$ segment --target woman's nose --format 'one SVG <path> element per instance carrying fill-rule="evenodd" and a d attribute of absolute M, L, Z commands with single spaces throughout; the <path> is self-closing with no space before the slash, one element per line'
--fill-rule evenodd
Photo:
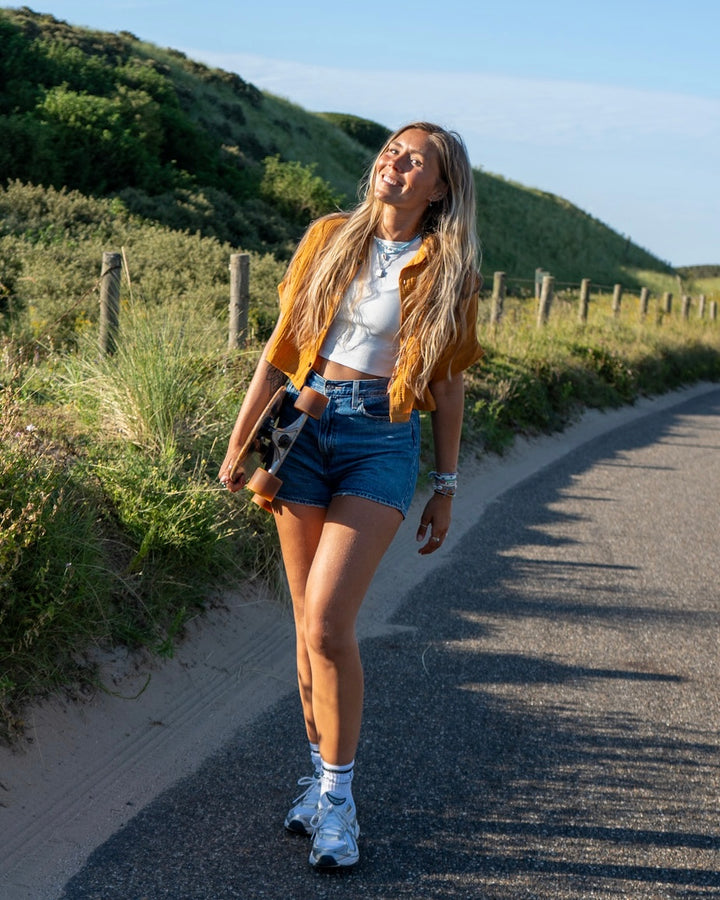
<path fill-rule="evenodd" d="M 405 154 L 399 154 L 392 158 L 391 161 L 393 168 L 402 171 L 407 165 L 407 159 Z"/>

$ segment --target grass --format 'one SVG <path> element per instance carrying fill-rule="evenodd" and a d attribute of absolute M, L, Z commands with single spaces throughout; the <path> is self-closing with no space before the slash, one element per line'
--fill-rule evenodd
<path fill-rule="evenodd" d="M 1 58 L 15 113 L 1 116 L 0 246 L 0 736 L 10 739 L 23 731 L 22 710 L 34 698 L 95 680 L 91 649 L 126 644 L 170 654 L 187 621 L 233 578 L 264 578 L 280 585 L 277 541 L 271 518 L 247 500 L 219 489 L 215 477 L 245 386 L 277 315 L 277 285 L 308 216 L 343 196 L 354 200 L 357 182 L 381 141 L 382 126 L 345 116 L 321 116 L 259 91 L 234 76 L 121 33 L 99 35 L 23 9 L 0 13 L 0 29 L 14 51 Z M 489 324 L 489 303 L 483 303 L 480 326 L 487 359 L 468 373 L 464 453 L 504 452 L 516 434 L 561 429 L 586 406 L 608 407 L 719 374 L 720 342 L 718 322 L 679 318 L 679 298 L 685 293 L 720 301 L 720 277 L 716 266 L 677 271 L 561 198 L 476 171 L 484 275 L 491 286 L 493 270 L 505 270 L 511 292 L 500 327 Z M 121 293 L 121 328 L 117 353 L 109 359 L 97 352 L 98 282 L 102 252 L 122 250 L 126 263 Z M 46 89 L 55 98 L 58 114 L 90 106 L 106 113 L 106 127 L 117 128 L 131 95 L 139 105 L 115 141 L 116 154 L 96 159 L 97 141 L 84 130 L 36 119 Z M 250 340 L 242 352 L 227 353 L 228 260 L 238 246 L 250 251 Z M 535 326 L 534 273 L 538 265 L 554 274 L 558 291 L 546 329 Z M 589 323 L 578 325 L 573 292 L 584 277 L 594 280 Z M 654 293 L 650 314 L 642 324 L 637 316 L 637 292 L 643 284 Z M 609 311 L 613 283 L 627 289 L 619 318 Z M 657 299 L 669 290 L 678 298 L 669 317 L 660 311 Z M 430 429 L 423 436 L 423 467 L 430 468 Z M 49 45 L 55 62 L 45 65 Z"/>
<path fill-rule="evenodd" d="M 695 277 L 688 280 L 686 289 L 690 293 L 696 296 L 704 294 L 708 301 L 714 300 L 720 302 L 720 277 Z"/>
<path fill-rule="evenodd" d="M 494 271 L 506 271 L 516 291 L 523 287 L 532 291 L 535 269 L 541 267 L 550 272 L 560 283 L 577 282 L 589 276 L 597 284 L 611 285 L 620 281 L 626 288 L 653 287 L 639 276 L 643 272 L 651 272 L 660 279 L 675 275 L 671 267 L 591 215 L 574 206 L 559 196 L 523 186 L 483 171 L 475 171 L 475 182 L 478 201 L 478 230 L 483 246 L 483 276 L 490 282 Z"/>
<path fill-rule="evenodd" d="M 218 487 L 215 477 L 234 418 L 261 344 L 229 356 L 224 350 L 219 320 L 182 304 L 162 309 L 136 301 L 124 303 L 121 338 L 115 357 L 99 358 L 91 334 L 81 334 L 71 350 L 46 351 L 32 362 L 11 339 L 5 341 L 0 382 L 0 591 L 0 732 L 9 740 L 23 731 L 22 710 L 29 701 L 50 691 L 71 690 L 96 677 L 87 650 L 124 644 L 170 654 L 187 621 L 233 578 L 278 579 L 279 553 L 271 518 L 243 497 L 232 497 Z M 608 294 L 593 294 L 587 325 L 578 324 L 574 302 L 567 293 L 556 299 L 546 328 L 537 328 L 534 301 L 508 297 L 500 326 L 488 322 L 488 304 L 483 304 L 480 331 L 487 358 L 468 372 L 463 447 L 465 454 L 504 453 L 518 433 L 535 434 L 562 429 L 586 407 L 608 408 L 697 381 L 720 378 L 720 325 L 707 319 L 660 316 L 657 301 L 641 323 L 635 297 L 626 295 L 619 318 L 612 315 Z M 424 427 L 423 468 L 431 468 L 430 429 Z"/>
<path fill-rule="evenodd" d="M 659 296 L 651 303 L 645 320 L 640 320 L 638 297 L 625 294 L 619 317 L 612 314 L 610 294 L 592 294 L 587 323 L 578 323 L 576 306 L 577 296 L 564 295 L 554 301 L 547 327 L 537 328 L 535 301 L 511 299 L 505 303 L 505 314 L 500 327 L 493 327 L 487 319 L 480 327 L 487 358 L 467 374 L 467 405 L 464 440 L 471 452 L 503 452 L 518 433 L 531 434 L 561 430 L 585 408 L 609 408 L 634 402 L 639 396 L 659 394 L 699 380 L 716 380 L 720 375 L 720 322 L 703 318 L 681 319 L 678 312 L 668 317 L 660 312 Z"/>
<path fill-rule="evenodd" d="M 254 350 L 229 358 L 203 344 L 202 310 L 189 319 L 187 309 L 169 313 L 158 326 L 157 310 L 125 308 L 123 338 L 115 358 L 102 359 L 89 339 L 81 340 L 74 352 L 50 352 L 36 362 L 28 362 L 12 342 L 5 342 L 0 394 L 0 509 L 0 731 L 7 739 L 22 732 L 22 707 L 29 699 L 59 689 L 71 690 L 96 677 L 87 650 L 124 644 L 170 654 L 184 623 L 234 579 L 252 578 L 277 579 L 278 555 L 272 520 L 245 497 L 233 499 L 216 481 L 217 461 L 256 356 Z"/>

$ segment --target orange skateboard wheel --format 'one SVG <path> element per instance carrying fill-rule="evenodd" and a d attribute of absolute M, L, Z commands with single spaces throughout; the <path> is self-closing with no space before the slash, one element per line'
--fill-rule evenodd
<path fill-rule="evenodd" d="M 267 501 L 272 501 L 276 494 L 282 484 L 282 480 L 276 476 L 262 468 L 258 468 L 247 482 L 246 487 L 262 498 Z"/>
<path fill-rule="evenodd" d="M 319 419 L 322 415 L 327 405 L 329 398 L 306 385 L 301 390 L 297 399 L 294 404 L 294 408 L 314 419 Z"/>

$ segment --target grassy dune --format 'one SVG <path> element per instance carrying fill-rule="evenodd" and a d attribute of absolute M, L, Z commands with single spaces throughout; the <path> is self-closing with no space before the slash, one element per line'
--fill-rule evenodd
<path fill-rule="evenodd" d="M 170 654 L 188 619 L 197 615 L 231 579 L 264 578 L 283 591 L 272 518 L 247 501 L 218 488 L 216 474 L 243 392 L 277 312 L 276 288 L 295 242 L 311 217 L 352 200 L 354 188 L 386 129 L 348 115 L 316 115 L 259 91 L 236 76 L 207 68 L 175 52 L 140 43 L 133 35 L 89 32 L 25 10 L 0 10 L 0 501 L 0 736 L 10 740 L 23 730 L 23 710 L 29 701 L 52 691 L 78 692 L 97 679 L 93 650 L 120 644 Z M 487 357 L 468 372 L 463 453 L 503 453 L 517 434 L 560 430 L 586 407 L 609 407 L 720 374 L 720 326 L 710 318 L 710 303 L 720 301 L 720 278 L 713 268 L 677 271 L 561 198 L 478 171 L 479 220 L 486 284 L 478 327 Z M 119 351 L 110 359 L 97 353 L 98 279 L 103 251 L 123 251 Z M 238 248 L 251 254 L 250 337 L 241 351 L 227 352 L 228 260 Z M 553 273 L 557 290 L 547 327 L 537 329 L 533 279 L 537 266 Z M 508 295 L 501 324 L 491 324 L 489 291 L 495 269 L 507 273 Z M 583 277 L 594 283 L 587 324 L 577 323 L 577 289 Z M 649 314 L 640 321 L 637 294 L 642 285 L 652 290 Z M 620 315 L 611 313 L 612 286 L 619 281 L 626 288 Z M 683 294 L 694 296 L 689 318 L 680 315 Z M 113 152 L 96 155 L 109 128 Z M 663 293 L 674 293 L 673 312 L 662 312 Z M 429 429 L 426 422 L 423 467 L 429 468 Z M 699 318 L 699 294 L 706 296 L 706 315 Z"/>

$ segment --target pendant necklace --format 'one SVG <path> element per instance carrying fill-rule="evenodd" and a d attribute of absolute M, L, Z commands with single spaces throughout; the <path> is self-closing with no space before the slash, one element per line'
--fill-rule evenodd
<path fill-rule="evenodd" d="M 375 273 L 376 277 L 384 278 L 389 267 L 396 257 L 404 253 L 417 238 L 416 236 L 407 241 L 401 242 L 385 241 L 376 237 L 374 239 L 378 253 L 378 268 Z"/>

